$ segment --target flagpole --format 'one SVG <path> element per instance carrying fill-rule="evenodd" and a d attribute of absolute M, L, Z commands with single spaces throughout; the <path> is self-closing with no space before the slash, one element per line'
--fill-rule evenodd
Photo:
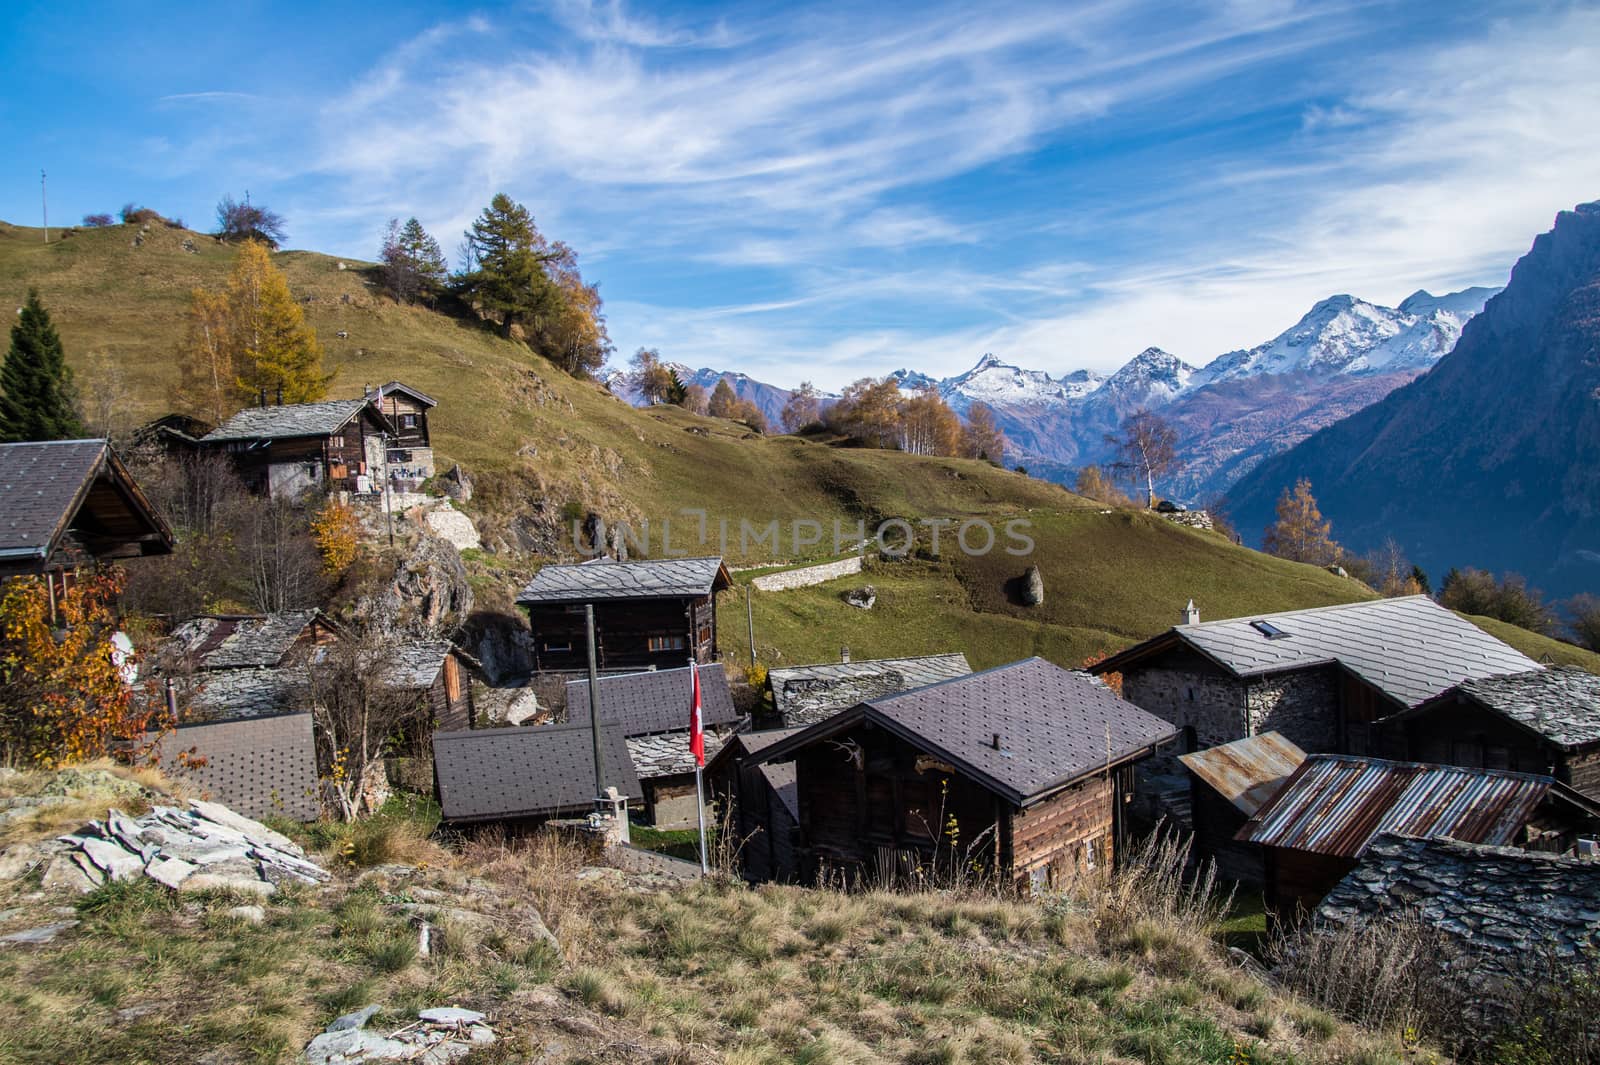
<path fill-rule="evenodd" d="M 690 662 L 691 692 L 691 730 L 690 743 L 695 762 L 695 775 L 700 862 L 702 878 L 709 875 L 703 783 L 704 750 L 702 702 L 697 660 L 691 657 Z"/>
<path fill-rule="evenodd" d="M 709 876 L 709 871 L 707 853 L 705 807 L 704 803 L 702 779 L 703 769 L 697 765 L 695 772 L 698 817 L 699 821 L 700 859 L 702 876 Z"/>

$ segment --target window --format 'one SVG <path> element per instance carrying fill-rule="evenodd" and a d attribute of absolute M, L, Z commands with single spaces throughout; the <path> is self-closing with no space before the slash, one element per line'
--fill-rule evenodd
<path fill-rule="evenodd" d="M 329 435 L 328 442 L 329 446 L 334 447 L 343 447 L 345 444 L 344 434 L 338 433 Z"/>
<path fill-rule="evenodd" d="M 1270 621 L 1258 620 L 1250 623 L 1253 628 L 1270 640 L 1285 638 L 1291 634 L 1279 628 Z"/>
<path fill-rule="evenodd" d="M 573 649 L 573 645 L 569 637 L 565 642 L 557 642 L 553 640 L 545 640 L 543 643 L 543 648 L 546 653 L 570 653 Z"/>
<path fill-rule="evenodd" d="M 401 429 L 415 429 L 417 426 L 417 416 L 414 414 L 403 414 L 400 418 Z"/>
<path fill-rule="evenodd" d="M 654 635 L 647 638 L 647 647 L 650 652 L 655 653 L 684 649 L 686 645 L 685 637 L 679 635 Z"/>

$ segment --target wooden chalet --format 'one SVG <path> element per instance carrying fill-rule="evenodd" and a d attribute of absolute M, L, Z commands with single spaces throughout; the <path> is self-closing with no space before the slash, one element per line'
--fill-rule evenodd
<path fill-rule="evenodd" d="M 731 586 L 731 578 L 719 557 L 619 562 L 600 558 L 582 564 L 546 565 L 519 594 L 517 602 L 528 611 L 533 638 L 535 672 L 581 671 L 587 668 L 585 604 L 593 604 L 595 613 L 597 668 L 604 670 L 666 669 L 685 665 L 691 659 L 704 665 L 717 659 L 716 593 Z"/>
<path fill-rule="evenodd" d="M 796 882 L 799 876 L 800 831 L 796 769 L 793 762 L 765 763 L 753 757 L 774 744 L 801 731 L 796 728 L 736 733 L 728 737 L 716 754 L 708 757 L 704 775 L 720 820 L 729 824 L 738 841 L 738 856 L 745 878 L 752 882 Z"/>
<path fill-rule="evenodd" d="M 393 430 L 386 457 L 389 477 L 396 490 L 414 490 L 435 473 L 434 457 L 428 421 L 430 412 L 438 404 L 435 399 L 399 381 L 391 381 L 367 392 L 369 400 L 382 414 Z"/>
<path fill-rule="evenodd" d="M 850 880 L 890 882 L 933 868 L 976 865 L 1002 882 L 1040 889 L 1083 872 L 1112 866 L 1124 833 L 1122 809 L 1132 787 L 1131 765 L 1176 735 L 1173 727 L 1121 699 L 1089 676 L 1036 658 L 862 703 L 776 742 L 746 759 L 749 764 L 794 762 L 802 881 L 835 872 Z"/>
<path fill-rule="evenodd" d="M 51 574 L 51 592 L 78 566 L 101 561 L 172 553 L 173 535 L 105 439 L 0 444 L 0 578 L 32 574 Z"/>
<path fill-rule="evenodd" d="M 1580 839 L 1600 839 L 1600 804 L 1547 776 L 1340 755 L 1310 755 L 1237 833 L 1238 840 L 1264 848 L 1265 902 L 1276 918 L 1294 920 L 1312 911 L 1329 891 L 1357 865 L 1372 841 L 1385 834 L 1518 848 L 1552 854 L 1575 853 Z"/>
<path fill-rule="evenodd" d="M 692 693 L 689 667 L 604 676 L 598 682 L 600 721 L 620 728 L 642 791 L 642 820 L 658 829 L 691 826 L 697 824 L 695 762 L 690 750 L 688 730 Z M 742 722 L 742 716 L 735 707 L 722 665 L 717 662 L 699 668 L 702 696 L 702 720 L 707 759 L 714 757 L 733 728 Z M 589 722 L 589 682 L 584 678 L 566 684 L 567 721 L 575 723 Z"/>
<path fill-rule="evenodd" d="M 394 434 L 392 425 L 367 398 L 268 406 L 264 389 L 258 406 L 242 410 L 199 440 L 200 447 L 221 449 L 229 455 L 247 488 L 272 498 L 294 499 L 309 492 L 343 491 L 363 494 L 382 490 L 386 459 L 386 439 Z"/>
<path fill-rule="evenodd" d="M 434 733 L 433 740 L 435 787 L 444 822 L 461 825 L 494 821 L 513 829 L 537 825 L 551 818 L 587 814 L 596 804 L 593 744 L 593 733 L 586 722 L 530 727 L 515 727 Z M 601 727 L 603 787 L 615 787 L 620 794 L 636 801 L 641 793 L 619 728 L 612 726 Z"/>
<path fill-rule="evenodd" d="M 1600 677 L 1576 667 L 1559 667 L 1466 681 L 1415 707 L 1384 722 L 1390 753 L 1396 757 L 1461 766 L 1545 774 L 1600 802 Z"/>
<path fill-rule="evenodd" d="M 1238 832 L 1283 785 L 1306 757 L 1304 752 L 1277 732 L 1269 732 L 1202 751 L 1185 754 L 1179 759 L 1191 773 L 1191 806 L 1195 859 L 1213 861 L 1219 875 L 1232 881 L 1259 886 L 1265 875 L 1263 853 L 1258 845 L 1237 841 Z"/>
<path fill-rule="evenodd" d="M 1382 750 L 1377 722 L 1419 704 L 1465 680 L 1541 668 L 1534 661 L 1425 596 L 1410 596 L 1202 623 L 1195 613 L 1186 623 L 1095 664 L 1093 673 L 1121 675 L 1123 696 L 1182 730 L 1181 754 L 1276 730 L 1305 751 L 1374 754 Z"/>

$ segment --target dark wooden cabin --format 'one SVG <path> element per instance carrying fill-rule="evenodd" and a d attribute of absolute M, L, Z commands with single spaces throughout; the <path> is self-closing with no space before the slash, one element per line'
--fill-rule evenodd
<path fill-rule="evenodd" d="M 1535 670 L 1465 682 L 1424 703 L 1385 722 L 1391 754 L 1419 761 L 1549 775 L 1600 802 L 1600 676 L 1572 667 Z"/>
<path fill-rule="evenodd" d="M 393 428 L 368 398 L 285 405 L 268 405 L 263 391 L 260 405 L 242 410 L 200 440 L 200 447 L 221 449 L 230 456 L 241 478 L 252 491 L 274 498 L 296 498 L 308 492 L 334 492 L 368 493 L 382 491 L 386 457 L 385 437 L 393 434 Z"/>
<path fill-rule="evenodd" d="M 1036 889 L 1114 864 L 1123 832 L 1122 808 L 1133 784 L 1129 767 L 1176 734 L 1170 726 L 1120 698 L 1088 676 L 1036 658 L 860 704 L 767 747 L 750 761 L 795 764 L 802 881 L 835 874 L 851 881 L 893 882 L 930 870 L 977 867 L 1001 882 Z"/>
<path fill-rule="evenodd" d="M 1264 848 L 1266 904 L 1276 919 L 1293 921 L 1314 910 L 1326 894 L 1354 868 L 1372 841 L 1382 834 L 1435 838 L 1558 854 L 1575 853 L 1579 840 L 1600 838 L 1600 805 L 1547 776 L 1339 755 L 1310 755 L 1240 831 L 1237 839 Z"/>
<path fill-rule="evenodd" d="M 596 808 L 593 733 L 586 723 L 436 732 L 433 737 L 435 788 L 444 821 L 454 824 L 497 822 L 513 828 L 536 825 L 550 818 L 585 814 Z M 603 725 L 601 732 L 603 787 L 613 787 L 631 800 L 642 794 L 628 757 L 620 729 Z"/>
<path fill-rule="evenodd" d="M 477 661 L 448 640 L 418 640 L 398 647 L 386 667 L 388 684 L 397 690 L 418 692 L 426 702 L 433 730 L 458 731 L 474 727 L 474 709 L 471 685 L 472 676 L 480 670 Z"/>
<path fill-rule="evenodd" d="M 598 708 L 602 722 L 620 727 L 643 794 L 641 820 L 657 828 L 685 827 L 697 824 L 695 762 L 689 748 L 689 722 L 692 693 L 690 670 L 686 667 L 611 675 L 600 678 Z M 734 705 L 724 670 L 718 662 L 699 668 L 706 758 L 713 758 L 732 729 L 740 724 L 743 717 Z M 565 696 L 568 722 L 581 723 L 589 721 L 589 682 L 584 679 L 567 682 Z"/>
<path fill-rule="evenodd" d="M 685 665 L 691 659 L 704 665 L 717 659 L 716 593 L 731 586 L 731 578 L 719 557 L 618 562 L 600 558 L 583 564 L 546 565 L 523 590 L 516 601 L 528 611 L 532 632 L 535 672 L 578 671 L 588 668 L 584 604 L 595 605 L 597 668 L 604 670 L 668 669 Z"/>
<path fill-rule="evenodd" d="M 768 764 L 752 757 L 773 744 L 801 731 L 796 727 L 733 734 L 707 763 L 704 774 L 720 822 L 729 824 L 739 847 L 738 855 L 745 878 L 752 882 L 796 882 L 800 871 L 799 809 L 796 770 L 793 762 Z"/>
<path fill-rule="evenodd" d="M 436 473 L 428 418 L 437 401 L 428 395 L 397 381 L 391 381 L 371 391 L 368 397 L 392 428 L 393 433 L 386 458 L 392 484 L 398 490 L 413 490 Z"/>
<path fill-rule="evenodd" d="M 51 575 L 52 593 L 79 566 L 104 560 L 170 554 L 174 536 L 105 439 L 0 444 L 0 578 L 30 574 Z"/>
<path fill-rule="evenodd" d="M 1264 856 L 1261 846 L 1236 839 L 1245 824 L 1272 798 L 1305 759 L 1306 753 L 1278 733 L 1270 732 L 1201 751 L 1185 754 L 1179 759 L 1190 772 L 1194 859 L 1212 861 L 1219 876 L 1238 883 L 1260 886 L 1264 879 Z"/>

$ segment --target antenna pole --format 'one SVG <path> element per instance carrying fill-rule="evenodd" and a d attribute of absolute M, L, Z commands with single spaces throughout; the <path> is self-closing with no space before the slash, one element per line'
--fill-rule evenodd
<path fill-rule="evenodd" d="M 44 232 L 44 243 L 48 244 L 50 242 L 48 218 L 46 173 L 44 169 L 41 169 L 41 197 Z"/>

